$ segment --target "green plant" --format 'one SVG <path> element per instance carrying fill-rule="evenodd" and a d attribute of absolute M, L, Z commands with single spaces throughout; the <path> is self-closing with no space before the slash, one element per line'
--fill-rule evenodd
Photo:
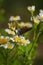
<path fill-rule="evenodd" d="M 40 11 L 39 15 L 35 16 L 34 15 L 35 10 L 35 6 L 31 6 L 33 7 L 28 7 L 29 13 L 30 11 L 32 18 L 31 16 L 31 21 L 32 19 L 33 23 L 25 22 L 21 22 L 21 20 L 20 16 L 15 16 L 17 17 L 11 16 L 9 20 L 11 23 L 8 23 L 9 28 L 5 29 L 5 30 L 4 37 L 1 32 L 0 34 L 0 65 L 32 65 L 34 60 L 36 57 L 37 56 L 36 49 L 38 45 L 37 41 L 39 36 L 43 31 L 43 21 L 42 23 L 43 19 L 43 10 L 40 10 Z M 20 32 L 20 30 L 24 27 L 33 28 L 29 31 L 33 31 L 33 37 L 31 42 L 29 39 L 27 39 L 28 37 L 28 32 L 25 33 L 21 35 Z M 37 31 L 37 29 L 38 29 L 38 30 Z M 3 32 L 4 32 L 4 31 L 3 30 Z"/>

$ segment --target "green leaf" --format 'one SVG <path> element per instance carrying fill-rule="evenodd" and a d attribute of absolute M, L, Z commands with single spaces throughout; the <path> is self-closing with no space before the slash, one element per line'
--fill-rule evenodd
<path fill-rule="evenodd" d="M 12 65 L 21 65 L 21 64 L 16 58 L 14 62 Z"/>

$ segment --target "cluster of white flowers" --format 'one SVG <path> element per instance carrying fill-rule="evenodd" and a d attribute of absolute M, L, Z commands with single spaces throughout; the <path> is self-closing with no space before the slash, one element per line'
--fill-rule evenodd
<path fill-rule="evenodd" d="M 26 45 L 31 43 L 30 42 L 28 39 L 26 41 L 25 37 L 16 35 L 16 36 L 9 38 L 11 37 L 8 37 L 0 36 L 0 47 L 4 47 L 6 49 L 12 49 L 13 48 L 15 44 L 26 46 Z M 13 42 L 10 42 L 11 41 Z"/>
<path fill-rule="evenodd" d="M 10 43 L 10 38 L 8 36 L 4 37 L 5 36 L 0 36 L 0 47 L 4 47 L 6 49 L 11 49 L 15 46 L 14 45 L 13 43 Z"/>
<path fill-rule="evenodd" d="M 11 42 L 15 42 L 19 45 L 22 45 L 27 46 L 25 45 L 30 44 L 30 41 L 27 39 L 26 41 L 25 37 L 16 35 L 17 36 L 12 37 L 14 38 L 9 38 L 13 41 Z"/>
<path fill-rule="evenodd" d="M 10 37 L 11 36 L 7 37 L 9 36 L 3 37 L 5 36 L 0 36 L 0 47 L 9 48 L 7 49 L 12 49 L 14 47 L 15 43 L 19 45 L 27 46 L 25 45 L 30 44 L 30 41 L 28 39 L 24 39 L 26 38 L 20 35 L 18 37 L 18 31 L 20 28 L 27 27 L 31 28 L 32 26 L 32 24 L 28 22 L 17 22 L 21 20 L 20 16 L 11 16 L 9 19 L 10 22 L 11 20 L 11 23 L 8 23 L 8 27 L 10 28 L 5 29 L 5 33 L 6 31 L 9 35 L 13 35 Z M 34 18 L 30 18 L 35 22 L 33 23 L 39 24 L 41 20 L 42 22 L 43 20 L 43 10 L 40 10 L 39 15 L 35 16 L 33 14 L 35 10 L 35 6 L 31 6 L 27 7 L 28 11 L 30 11 L 33 17 Z M 11 41 L 12 41 L 12 42 L 11 43 Z"/>
<path fill-rule="evenodd" d="M 40 21 L 43 22 L 43 10 L 40 10 L 39 15 L 36 16 L 33 15 L 35 10 L 35 6 L 29 6 L 27 8 L 30 11 L 33 17 L 31 17 L 31 21 L 34 21 L 34 23 L 39 24 L 40 23 Z M 33 14 L 32 13 L 33 13 Z"/>
<path fill-rule="evenodd" d="M 17 22 L 22 19 L 19 17 L 21 16 L 14 16 L 16 17 L 12 16 L 9 18 L 9 21 L 11 21 L 11 23 L 8 23 L 8 28 L 5 29 L 5 33 L 6 31 L 9 35 L 5 37 L 4 36 L 0 36 L 0 47 L 4 47 L 6 49 L 11 49 L 16 46 L 15 45 L 15 44 L 19 45 L 26 46 L 29 44 L 30 44 L 30 42 L 27 38 L 26 40 L 25 37 L 20 35 L 18 35 L 18 29 L 26 26 L 27 27 L 32 27 L 32 24 L 27 22 L 27 23 L 20 22 L 22 23 Z M 9 36 L 10 34 L 11 36 L 12 37 Z"/>

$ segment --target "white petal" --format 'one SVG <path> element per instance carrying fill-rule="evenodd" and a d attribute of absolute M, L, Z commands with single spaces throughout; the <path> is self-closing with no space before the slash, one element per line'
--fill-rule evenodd
<path fill-rule="evenodd" d="M 14 43 L 14 39 L 12 38 L 9 39 L 12 40 Z"/>
<path fill-rule="evenodd" d="M 20 16 L 16 16 L 18 20 L 21 20 Z"/>
<path fill-rule="evenodd" d="M 13 21 L 14 20 L 14 16 L 11 16 L 9 19 L 9 21 Z"/>

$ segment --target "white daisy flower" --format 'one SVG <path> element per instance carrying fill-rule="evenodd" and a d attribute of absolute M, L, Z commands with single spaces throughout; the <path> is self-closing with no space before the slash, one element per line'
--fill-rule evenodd
<path fill-rule="evenodd" d="M 10 29 L 15 30 L 16 26 L 14 23 L 8 23 L 8 25 Z"/>
<path fill-rule="evenodd" d="M 35 6 L 28 6 L 27 8 L 30 12 L 34 12 L 35 10 Z"/>
<path fill-rule="evenodd" d="M 26 45 L 30 44 L 30 41 L 25 39 L 21 39 L 21 45 L 28 46 Z"/>
<path fill-rule="evenodd" d="M 20 42 L 20 37 L 17 35 L 12 38 L 9 38 L 14 42 Z"/>
<path fill-rule="evenodd" d="M 35 24 L 36 22 L 37 26 L 40 22 L 40 21 L 37 16 L 33 18 Z"/>
<path fill-rule="evenodd" d="M 11 16 L 9 20 L 10 21 L 14 21 L 21 20 L 20 16 Z"/>
<path fill-rule="evenodd" d="M 15 35 L 15 32 L 9 29 L 5 29 L 5 31 L 9 34 Z"/>
<path fill-rule="evenodd" d="M 2 45 L 3 43 L 3 45 L 7 43 L 10 39 L 8 36 L 4 37 L 5 36 L 0 36 L 0 44 Z"/>
<path fill-rule="evenodd" d="M 9 42 L 6 44 L 2 46 L 6 49 L 12 49 L 14 46 L 14 44 Z"/>

